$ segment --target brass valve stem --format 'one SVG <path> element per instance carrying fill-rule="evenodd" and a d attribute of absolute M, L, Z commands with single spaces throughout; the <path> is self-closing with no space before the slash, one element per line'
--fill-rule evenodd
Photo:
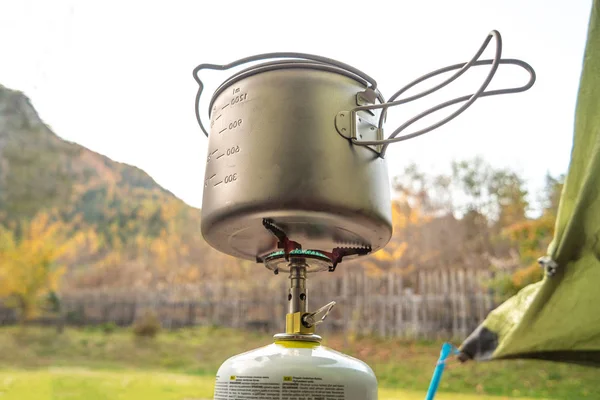
<path fill-rule="evenodd" d="M 288 296 L 289 306 L 289 310 L 286 316 L 286 334 L 293 335 L 306 335 L 314 337 L 315 330 L 315 326 L 323 322 L 335 304 L 335 302 L 331 302 L 315 311 L 311 312 L 307 312 L 307 292 L 306 288 L 307 270 L 307 266 L 304 260 L 292 259 L 290 266 L 290 287 Z"/>
<path fill-rule="evenodd" d="M 290 267 L 290 287 L 288 296 L 289 310 L 286 316 L 286 333 L 291 334 L 313 334 L 315 330 L 314 326 L 310 327 L 306 327 L 302 322 L 302 318 L 307 314 L 307 295 L 306 282 L 307 266 L 303 260 L 301 261 L 292 260 Z"/>
<path fill-rule="evenodd" d="M 290 268 L 290 287 L 288 296 L 289 304 L 289 313 L 293 314 L 297 312 L 303 313 L 307 312 L 306 268 L 306 264 L 297 264 L 292 264 Z"/>

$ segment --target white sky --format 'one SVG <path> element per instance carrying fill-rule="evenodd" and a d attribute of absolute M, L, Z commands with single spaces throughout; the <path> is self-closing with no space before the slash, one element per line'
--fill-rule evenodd
<path fill-rule="evenodd" d="M 197 126 L 194 115 L 194 99 L 197 88 L 191 70 L 200 63 L 225 63 L 253 54 L 276 51 L 296 51 L 316 54 L 344 61 L 376 78 L 384 95 L 389 95 L 406 83 L 436 68 L 469 60 L 491 29 L 498 29 L 504 38 L 504 58 L 521 58 L 535 67 L 538 79 L 534 87 L 527 93 L 482 99 L 453 122 L 425 136 L 391 146 L 387 157 L 391 176 L 398 175 L 409 161 L 417 161 L 426 171 L 448 172 L 450 161 L 480 155 L 496 166 L 511 166 L 525 175 L 533 189 L 541 187 L 546 170 L 556 174 L 567 171 L 571 147 L 573 119 L 591 0 L 431 1 L 237 1 L 38 1 L 0 0 L 0 84 L 26 92 L 42 117 L 58 135 L 119 161 L 135 165 L 147 171 L 156 181 L 193 206 L 201 206 L 207 140 Z M 438 95 L 390 113 L 387 132 L 407 118 L 443 99 L 470 93 L 482 79 L 486 66 Z M 513 67 L 501 67 L 490 88 L 524 83 L 527 74 Z M 213 81 L 208 88 L 210 92 L 229 74 L 204 74 Z M 484 55 L 492 56 L 492 45 Z"/>

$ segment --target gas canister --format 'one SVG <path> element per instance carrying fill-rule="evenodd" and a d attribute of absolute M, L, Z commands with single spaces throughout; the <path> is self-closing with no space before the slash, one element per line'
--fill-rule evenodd
<path fill-rule="evenodd" d="M 287 400 L 308 399 L 347 400 L 377 400 L 377 380 L 371 368 L 361 361 L 323 346 L 315 339 L 287 337 L 277 338 L 273 344 L 232 357 L 224 362 L 218 371 L 215 385 L 214 400 L 221 400 L 254 398 L 259 399 Z"/>

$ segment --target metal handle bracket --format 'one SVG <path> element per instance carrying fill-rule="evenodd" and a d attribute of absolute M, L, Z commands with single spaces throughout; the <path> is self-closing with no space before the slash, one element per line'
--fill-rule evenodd
<path fill-rule="evenodd" d="M 376 115 L 367 114 L 363 112 L 351 110 L 352 111 L 342 111 L 337 114 L 335 118 L 335 123 L 336 129 L 340 135 L 347 139 L 354 141 L 375 141 L 383 139 L 383 129 L 378 128 L 378 119 Z M 368 145 L 367 147 L 379 154 L 380 154 L 383 145 Z"/>

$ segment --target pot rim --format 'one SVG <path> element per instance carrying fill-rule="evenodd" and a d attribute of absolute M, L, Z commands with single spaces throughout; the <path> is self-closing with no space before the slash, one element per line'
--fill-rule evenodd
<path fill-rule="evenodd" d="M 258 64 L 242 70 L 231 76 L 218 86 L 212 96 L 209 105 L 209 118 L 215 101 L 219 95 L 232 85 L 248 77 L 270 71 L 284 69 L 310 69 L 331 72 L 348 77 L 363 85 L 367 90 L 369 82 L 358 75 L 339 67 L 330 64 L 313 61 L 297 60 L 281 60 Z M 378 99 L 381 103 L 385 103 L 385 99 L 378 89 L 374 89 Z"/>

